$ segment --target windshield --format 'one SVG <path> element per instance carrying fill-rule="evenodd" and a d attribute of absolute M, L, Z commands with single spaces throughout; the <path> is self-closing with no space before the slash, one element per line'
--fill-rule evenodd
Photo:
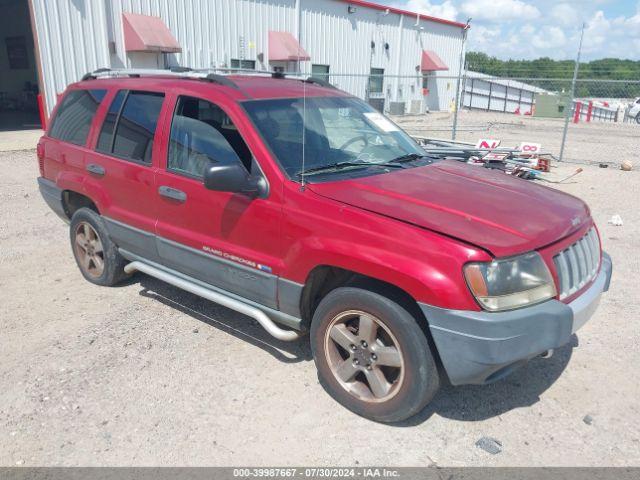
<path fill-rule="evenodd" d="M 317 171 L 323 167 L 339 164 L 349 163 L 371 166 L 409 155 L 424 156 L 425 152 L 402 130 L 363 101 L 350 97 L 307 97 L 306 101 L 302 98 L 248 101 L 243 103 L 248 114 L 284 170 L 293 180 L 299 180 L 303 170 L 303 115 L 306 107 L 306 117 L 304 121 L 304 172 Z"/>

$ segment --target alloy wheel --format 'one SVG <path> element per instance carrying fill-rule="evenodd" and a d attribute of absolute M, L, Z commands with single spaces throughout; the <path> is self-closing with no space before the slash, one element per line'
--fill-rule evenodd
<path fill-rule="evenodd" d="M 325 355 L 332 373 L 345 390 L 355 397 L 363 401 L 374 403 L 387 401 L 398 393 L 404 378 L 404 363 L 403 356 L 396 338 L 380 319 L 366 312 L 355 310 L 341 312 L 332 320 L 325 333 Z"/>
<path fill-rule="evenodd" d="M 104 252 L 102 243 L 95 229 L 87 222 L 82 221 L 78 224 L 75 231 L 75 239 L 74 246 L 80 267 L 89 275 L 96 278 L 101 276 L 104 271 Z"/>

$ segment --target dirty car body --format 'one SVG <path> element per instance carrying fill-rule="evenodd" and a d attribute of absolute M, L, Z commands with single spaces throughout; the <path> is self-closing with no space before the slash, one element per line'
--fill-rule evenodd
<path fill-rule="evenodd" d="M 112 244 L 119 257 L 180 286 L 218 300 L 256 318 L 259 312 L 282 328 L 310 333 L 314 357 L 328 392 L 346 407 L 375 420 L 394 421 L 411 416 L 428 402 L 437 389 L 437 374 L 416 364 L 437 361 L 453 385 L 480 384 L 497 380 L 531 358 L 561 346 L 593 315 L 602 293 L 609 288 L 612 267 L 587 206 L 575 197 L 494 171 L 429 156 L 409 136 L 362 101 L 331 87 L 313 82 L 255 76 L 233 76 L 222 82 L 159 75 L 89 79 L 70 86 L 38 148 L 41 193 L 53 210 L 78 229 L 79 257 L 94 267 L 103 260 L 82 258 L 83 222 L 92 225 L 102 244 Z M 60 124 L 78 102 L 84 102 L 86 133 L 73 135 Z M 71 106 L 64 104 L 75 93 Z"/>

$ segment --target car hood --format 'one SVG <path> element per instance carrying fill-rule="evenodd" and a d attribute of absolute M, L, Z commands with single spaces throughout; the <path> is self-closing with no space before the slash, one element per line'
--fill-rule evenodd
<path fill-rule="evenodd" d="M 499 258 L 540 248 L 563 238 L 591 221 L 589 209 L 580 199 L 553 189 L 495 171 L 454 161 L 445 160 L 426 166 L 407 169 L 362 178 L 315 184 L 307 186 L 315 193 L 334 200 L 450 236 L 483 248 Z"/>

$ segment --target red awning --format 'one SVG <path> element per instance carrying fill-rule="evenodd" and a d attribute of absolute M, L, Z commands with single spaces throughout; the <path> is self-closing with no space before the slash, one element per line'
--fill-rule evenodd
<path fill-rule="evenodd" d="M 421 69 L 422 72 L 438 71 L 449 70 L 447 66 L 437 54 L 432 51 L 426 50 L 422 52 Z"/>
<path fill-rule="evenodd" d="M 299 42 L 295 39 L 291 33 L 280 31 L 269 31 L 269 61 L 306 61 L 310 60 L 309 54 L 300 46 Z"/>
<path fill-rule="evenodd" d="M 178 42 L 161 18 L 128 12 L 123 14 L 123 28 L 125 44 L 125 50 L 131 52 L 159 52 L 172 53 L 181 52 L 181 48 Z"/>

